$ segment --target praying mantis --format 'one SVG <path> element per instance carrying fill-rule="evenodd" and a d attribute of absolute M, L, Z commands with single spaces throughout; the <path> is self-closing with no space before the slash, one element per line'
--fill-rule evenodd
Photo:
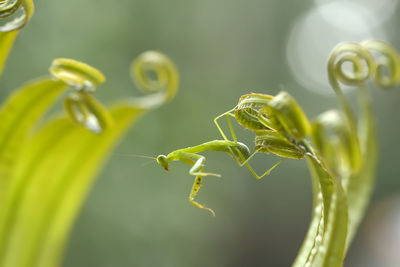
<path fill-rule="evenodd" d="M 299 159 L 303 158 L 307 152 L 305 147 L 292 142 L 290 135 L 286 137 L 281 135 L 278 131 L 283 131 L 287 128 L 294 138 L 298 139 L 308 131 L 309 123 L 305 116 L 292 99 L 287 93 L 283 92 L 275 97 L 269 95 L 257 94 L 248 94 L 241 97 L 236 107 L 216 117 L 214 121 L 224 140 L 214 140 L 196 146 L 180 149 L 173 151 L 167 155 L 160 155 L 155 159 L 165 170 L 169 170 L 169 163 L 172 161 L 179 161 L 193 166 L 189 169 L 189 174 L 195 176 L 195 180 L 190 193 L 189 200 L 194 206 L 208 211 L 215 216 L 215 212 L 211 209 L 199 203 L 194 200 L 201 186 L 203 177 L 208 176 L 220 177 L 219 174 L 204 172 L 205 161 L 205 157 L 197 153 L 208 151 L 218 151 L 228 153 L 237 163 L 240 167 L 245 166 L 249 169 L 253 176 L 259 179 L 267 175 L 286 158 Z M 259 176 L 247 162 L 258 152 L 265 153 L 273 153 L 283 158 L 261 175 Z M 238 141 L 229 117 L 234 117 L 239 124 L 246 128 L 255 132 L 256 136 L 255 141 L 256 143 L 255 150 L 252 154 L 246 145 Z M 295 129 L 298 125 L 285 118 L 279 118 L 270 107 L 270 102 L 275 100 L 278 109 L 287 104 L 281 102 L 289 101 L 289 107 L 284 108 L 289 114 L 293 113 L 296 117 L 296 120 L 304 120 L 303 124 L 300 123 L 300 130 Z M 224 116 L 226 116 L 233 141 L 229 140 L 218 123 L 218 119 Z"/>
<path fill-rule="evenodd" d="M 248 161 L 258 152 L 256 151 L 250 155 L 250 151 L 246 145 L 242 143 L 225 140 L 214 140 L 195 146 L 176 150 L 166 155 L 159 155 L 156 159 L 158 164 L 160 164 L 164 169 L 168 171 L 170 161 L 181 161 L 192 166 L 188 174 L 195 176 L 195 180 L 190 193 L 189 200 L 196 207 L 207 210 L 215 217 L 215 212 L 211 209 L 195 201 L 194 199 L 199 191 L 202 183 L 202 177 L 211 176 L 220 177 L 219 174 L 204 172 L 205 157 L 196 153 L 198 153 L 205 151 L 217 151 L 226 152 L 235 159 L 239 166 L 247 166 L 252 174 L 258 179 L 260 179 L 271 172 L 274 168 L 280 164 L 282 160 L 276 164 L 260 176 L 259 177 L 248 163 Z"/>

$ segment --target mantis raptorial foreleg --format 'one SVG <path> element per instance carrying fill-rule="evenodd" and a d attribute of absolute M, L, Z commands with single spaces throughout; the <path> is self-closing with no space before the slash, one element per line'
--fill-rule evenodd
<path fill-rule="evenodd" d="M 188 164 L 193 165 L 189 172 L 191 175 L 196 176 L 195 180 L 190 193 L 189 200 L 193 205 L 202 209 L 208 210 L 215 217 L 215 212 L 211 209 L 206 207 L 198 202 L 193 201 L 201 187 L 202 177 L 207 176 L 213 176 L 220 177 L 221 175 L 213 173 L 207 173 L 203 172 L 204 168 L 205 157 L 197 154 L 184 152 L 180 151 L 176 155 L 179 159 L 181 161 Z"/>
<path fill-rule="evenodd" d="M 179 151 L 176 153 L 176 157 L 181 161 L 188 164 L 193 165 L 189 172 L 189 174 L 193 175 L 194 176 L 202 176 L 200 177 L 207 176 L 214 176 L 219 177 L 222 175 L 213 173 L 207 173 L 203 172 L 204 167 L 205 157 L 194 153 L 191 153 Z"/>
<path fill-rule="evenodd" d="M 196 176 L 195 180 L 190 193 L 189 200 L 193 205 L 202 209 L 208 210 L 211 214 L 215 216 L 215 213 L 212 209 L 208 208 L 194 200 L 197 194 L 201 187 L 202 177 L 207 176 L 213 176 L 220 177 L 220 174 L 210 173 L 204 172 L 205 157 L 196 153 L 208 150 L 215 151 L 221 151 L 226 152 L 230 154 L 235 158 L 238 150 L 243 150 L 248 157 L 248 148 L 244 144 L 231 142 L 232 141 L 219 140 L 215 140 L 197 146 L 176 150 L 170 153 L 166 157 L 165 155 L 161 155 L 157 157 L 157 162 L 166 170 L 168 170 L 170 161 L 180 161 L 187 164 L 192 165 L 192 166 L 189 172 L 191 175 Z M 230 150 L 230 147 L 235 147 L 235 150 Z"/>
<path fill-rule="evenodd" d="M 190 193 L 189 200 L 193 205 L 199 208 L 207 210 L 214 216 L 215 216 L 215 212 L 212 209 L 208 208 L 201 204 L 195 201 L 194 199 L 196 196 L 201 186 L 202 180 L 202 176 L 196 176 L 192 189 Z"/>

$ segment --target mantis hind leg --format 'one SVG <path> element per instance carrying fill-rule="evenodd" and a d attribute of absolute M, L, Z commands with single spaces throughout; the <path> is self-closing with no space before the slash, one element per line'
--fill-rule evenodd
<path fill-rule="evenodd" d="M 245 166 L 247 167 L 252 174 L 256 179 L 260 179 L 267 175 L 283 161 L 285 159 L 282 159 L 261 175 L 257 175 L 257 174 L 254 170 L 248 163 L 248 161 L 259 151 L 257 150 L 246 159 L 245 158 L 239 150 L 238 153 L 241 161 L 243 161 L 242 163 L 235 157 L 234 156 L 235 160 L 240 167 Z M 235 108 L 232 109 L 218 116 L 214 119 L 214 122 L 219 131 L 225 140 L 229 141 L 228 140 L 226 136 L 218 122 L 218 121 L 221 117 L 226 116 L 228 125 L 234 142 L 238 142 L 231 122 L 230 117 L 235 117 L 231 112 L 235 110 Z M 234 154 L 232 150 L 231 151 L 232 155 Z"/>
<path fill-rule="evenodd" d="M 196 176 L 191 192 L 189 197 L 189 201 L 195 206 L 202 209 L 209 211 L 213 216 L 215 216 L 215 212 L 211 209 L 195 201 L 194 199 L 196 196 L 201 186 L 202 182 L 202 176 Z"/>
<path fill-rule="evenodd" d="M 255 154 L 259 152 L 259 150 L 255 150 L 247 159 L 244 159 L 243 155 L 242 155 L 239 150 L 239 156 L 241 157 L 242 163 L 236 158 L 235 159 L 237 164 L 241 167 L 246 166 L 252 174 L 256 179 L 260 179 L 267 175 L 281 163 L 283 162 L 285 158 L 283 158 L 274 165 L 269 169 L 261 175 L 257 175 L 253 168 L 252 168 L 248 162 Z"/>
<path fill-rule="evenodd" d="M 230 130 L 232 138 L 233 138 L 234 142 L 237 142 L 237 139 L 234 131 L 232 125 L 230 118 L 231 117 L 236 117 L 230 112 L 234 111 L 234 108 L 218 116 L 214 119 L 214 122 L 219 131 L 224 139 L 228 141 L 229 140 L 226 136 L 224 132 L 218 122 L 218 118 L 219 119 L 224 116 L 226 116 L 228 125 L 229 125 Z"/>
<path fill-rule="evenodd" d="M 269 169 L 261 175 L 260 176 L 256 174 L 256 173 L 253 169 L 247 162 L 243 164 L 250 170 L 250 171 L 256 179 L 260 179 L 267 175 L 281 163 L 286 159 L 284 158 L 283 158 L 279 161 Z"/>

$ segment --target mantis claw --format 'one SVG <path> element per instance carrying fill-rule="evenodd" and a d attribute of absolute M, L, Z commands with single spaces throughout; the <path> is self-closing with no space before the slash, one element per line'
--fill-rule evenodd
<path fill-rule="evenodd" d="M 204 205 L 197 203 L 199 202 L 194 201 L 194 199 L 198 192 L 201 186 L 202 178 L 202 176 L 196 176 L 191 192 L 189 197 L 189 201 L 195 206 L 202 209 L 209 211 L 213 216 L 215 216 L 215 212 L 210 208 L 204 206 Z"/>

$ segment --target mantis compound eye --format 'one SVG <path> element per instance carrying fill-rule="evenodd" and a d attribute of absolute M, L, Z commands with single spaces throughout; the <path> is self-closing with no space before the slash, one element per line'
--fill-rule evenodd
<path fill-rule="evenodd" d="M 161 165 L 167 172 L 168 170 L 169 164 L 165 155 L 159 155 L 156 160 L 157 160 L 157 163 Z"/>

